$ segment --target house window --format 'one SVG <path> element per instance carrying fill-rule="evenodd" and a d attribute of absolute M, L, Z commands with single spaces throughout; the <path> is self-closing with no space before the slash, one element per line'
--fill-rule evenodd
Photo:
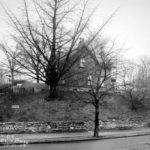
<path fill-rule="evenodd" d="M 82 58 L 80 60 L 80 67 L 83 68 L 85 67 L 85 60 L 86 59 Z"/>
<path fill-rule="evenodd" d="M 92 74 L 89 74 L 88 77 L 88 85 L 91 85 L 92 83 Z"/>

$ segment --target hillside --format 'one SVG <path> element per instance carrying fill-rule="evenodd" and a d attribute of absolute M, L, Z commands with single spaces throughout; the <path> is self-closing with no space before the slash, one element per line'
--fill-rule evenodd
<path fill-rule="evenodd" d="M 61 98 L 53 100 L 49 102 L 44 101 L 44 97 L 48 94 L 45 90 L 45 92 L 41 92 L 36 94 L 23 95 L 19 96 L 14 96 L 12 101 L 9 97 L 9 95 L 5 96 L 1 96 L 0 101 L 0 117 L 1 121 L 21 121 L 19 122 L 28 121 L 38 121 L 42 122 L 44 121 L 73 120 L 83 121 L 94 120 L 94 107 L 82 98 L 83 97 L 81 93 L 77 95 L 76 93 L 70 92 L 64 92 L 60 94 Z M 119 96 L 110 96 L 105 99 L 106 103 L 104 105 L 100 110 L 100 119 L 104 120 L 111 119 L 115 119 L 124 120 L 124 121 L 132 119 L 139 120 L 149 120 L 150 112 L 149 110 L 143 109 L 145 110 L 132 111 L 130 110 L 129 103 L 128 101 Z M 11 104 L 16 104 L 20 106 L 20 108 L 15 110 L 11 108 Z"/>

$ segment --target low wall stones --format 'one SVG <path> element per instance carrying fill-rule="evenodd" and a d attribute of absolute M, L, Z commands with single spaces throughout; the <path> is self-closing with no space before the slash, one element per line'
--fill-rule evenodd
<path fill-rule="evenodd" d="M 85 122 L 75 121 L 53 121 L 49 122 L 0 122 L 0 134 L 15 133 L 48 133 L 67 132 L 82 132 L 86 131 L 93 130 L 94 126 L 94 122 L 90 121 Z M 101 130 L 109 130 L 113 129 L 122 130 L 126 130 L 139 127 L 142 127 L 146 125 L 145 123 L 133 123 L 127 122 L 129 123 L 114 121 L 115 120 L 109 121 L 101 121 L 100 119 L 99 124 L 100 131 Z"/>
<path fill-rule="evenodd" d="M 85 123 L 84 122 L 80 122 L 64 121 L 56 121 L 54 122 L 43 122 L 45 123 L 37 122 L 0 122 L 0 132 L 1 134 L 7 133 L 11 134 L 9 133 L 46 133 L 63 132 L 76 132 L 87 131 L 87 127 Z"/>

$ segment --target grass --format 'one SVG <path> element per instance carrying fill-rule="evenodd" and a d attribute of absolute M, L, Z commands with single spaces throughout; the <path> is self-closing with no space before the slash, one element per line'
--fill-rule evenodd
<path fill-rule="evenodd" d="M 44 97 L 46 97 L 48 93 L 45 91 L 42 92 L 33 94 L 17 96 L 13 97 L 13 101 L 9 99 L 8 100 L 8 96 L 0 98 L 1 108 L 1 116 L 3 121 L 17 121 L 21 122 L 28 121 L 38 121 L 42 122 L 53 121 L 66 121 L 70 120 L 77 121 L 85 121 L 94 120 L 94 107 L 90 104 L 85 103 L 83 98 L 82 100 L 82 95 L 79 94 L 78 97 L 72 92 L 64 92 L 59 94 L 61 94 L 61 98 L 56 99 L 49 102 L 44 101 Z M 145 114 L 146 113 L 149 115 L 147 112 L 133 112 L 129 109 L 129 105 L 127 101 L 123 101 L 125 100 L 120 97 L 116 96 L 112 97 L 107 97 L 107 103 L 104 107 L 100 109 L 100 119 L 103 120 L 111 119 L 115 118 L 116 119 L 127 120 L 130 118 L 135 118 L 139 119 L 140 118 L 142 119 L 146 117 Z M 17 110 L 14 110 L 10 107 L 13 103 L 18 105 L 21 107 Z"/>

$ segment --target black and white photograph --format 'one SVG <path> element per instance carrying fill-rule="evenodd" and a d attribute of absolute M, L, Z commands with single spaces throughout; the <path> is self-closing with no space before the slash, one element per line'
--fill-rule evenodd
<path fill-rule="evenodd" d="M 0 0 L 0 150 L 150 150 L 150 0 Z"/>

